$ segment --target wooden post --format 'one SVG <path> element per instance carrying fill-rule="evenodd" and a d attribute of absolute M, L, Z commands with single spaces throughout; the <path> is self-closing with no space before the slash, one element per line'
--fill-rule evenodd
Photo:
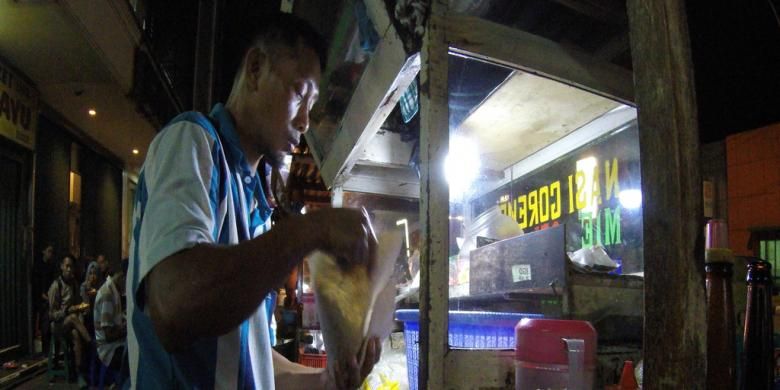
<path fill-rule="evenodd" d="M 702 206 L 697 113 L 690 44 L 686 17 L 685 2 L 681 0 L 628 0 L 628 11 L 639 126 L 643 204 L 645 279 L 644 380 L 644 389 L 701 389 L 705 388 L 706 344 L 706 313 L 702 241 Z"/>
<path fill-rule="evenodd" d="M 444 359 L 448 346 L 448 242 L 449 188 L 445 179 L 443 162 L 448 151 L 449 129 L 447 79 L 448 56 L 445 35 L 445 13 L 447 9 L 447 0 L 432 0 L 421 56 L 421 123 L 420 138 L 421 170 L 420 197 L 420 224 L 422 231 L 423 250 L 420 263 L 420 348 L 419 389 L 443 389 L 445 385 Z"/>

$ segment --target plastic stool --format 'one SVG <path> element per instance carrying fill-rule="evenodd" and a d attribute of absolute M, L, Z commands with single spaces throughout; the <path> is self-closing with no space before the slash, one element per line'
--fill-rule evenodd
<path fill-rule="evenodd" d="M 50 344 L 47 365 L 47 377 L 50 382 L 54 380 L 57 377 L 61 377 L 68 381 L 69 377 L 71 364 L 70 359 L 71 349 L 67 340 L 59 335 L 52 334 L 50 337 Z M 57 342 L 59 341 L 61 349 L 63 353 L 63 359 L 62 366 L 58 368 L 57 359 Z"/>

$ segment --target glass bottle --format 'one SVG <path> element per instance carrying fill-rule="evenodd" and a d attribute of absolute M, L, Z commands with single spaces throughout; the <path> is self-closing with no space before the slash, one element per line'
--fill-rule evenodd
<path fill-rule="evenodd" d="M 747 275 L 747 301 L 744 334 L 743 385 L 742 390 L 769 390 L 773 388 L 774 375 L 773 318 L 771 265 L 767 262 L 756 259 L 749 263 Z"/>
<path fill-rule="evenodd" d="M 736 369 L 736 330 L 732 286 L 733 266 L 734 258 L 728 244 L 728 230 L 725 220 L 713 219 L 708 222 L 705 228 L 705 260 L 707 311 L 707 389 L 712 390 L 729 389 L 735 389 L 737 384 Z"/>
<path fill-rule="evenodd" d="M 707 389 L 711 390 L 724 389 L 736 389 L 736 350 L 735 339 L 736 333 L 732 292 L 732 286 L 733 264 L 728 262 L 710 262 L 705 264 L 706 278 L 707 316 Z"/>

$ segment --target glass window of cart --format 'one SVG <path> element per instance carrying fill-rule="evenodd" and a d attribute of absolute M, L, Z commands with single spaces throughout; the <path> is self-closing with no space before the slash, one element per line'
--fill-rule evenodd
<path fill-rule="evenodd" d="M 642 203 L 636 109 L 595 94 L 521 70 L 482 61 L 457 52 L 449 54 L 449 154 L 444 162 L 449 188 L 449 348 L 504 350 L 518 348 L 517 358 L 527 365 L 518 370 L 517 380 L 525 380 L 534 375 L 549 375 L 554 382 L 556 366 L 562 379 L 573 364 L 563 339 L 585 339 L 584 379 L 599 388 L 616 382 L 624 360 L 641 360 L 643 300 Z M 535 332 L 549 332 L 553 323 L 562 337 L 534 337 Z M 556 350 L 545 359 L 521 351 Z M 515 326 L 522 322 L 527 325 L 517 337 Z M 564 320 L 568 322 L 543 322 L 538 320 Z"/>

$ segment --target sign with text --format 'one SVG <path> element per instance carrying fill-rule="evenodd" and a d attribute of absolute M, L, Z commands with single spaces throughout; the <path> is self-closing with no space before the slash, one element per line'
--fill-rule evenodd
<path fill-rule="evenodd" d="M 472 201 L 474 216 L 497 204 L 502 213 L 513 218 L 525 233 L 563 224 L 566 224 L 566 251 L 570 252 L 602 244 L 612 259 L 621 260 L 624 273 L 643 271 L 642 246 L 642 224 L 640 166 L 637 124 L 634 120 L 628 127 L 621 131 L 598 139 L 538 169 Z"/>
<path fill-rule="evenodd" d="M 38 112 L 38 92 L 0 60 L 0 134 L 30 149 L 34 149 L 35 141 L 35 134 Z"/>

